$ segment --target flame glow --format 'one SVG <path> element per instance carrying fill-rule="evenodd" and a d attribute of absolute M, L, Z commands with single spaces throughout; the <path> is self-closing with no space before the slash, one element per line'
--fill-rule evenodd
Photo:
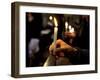
<path fill-rule="evenodd" d="M 71 27 L 70 32 L 74 32 L 74 28 L 72 28 Z"/>
<path fill-rule="evenodd" d="M 51 16 L 50 15 L 49 20 L 52 20 L 54 18 Z"/>

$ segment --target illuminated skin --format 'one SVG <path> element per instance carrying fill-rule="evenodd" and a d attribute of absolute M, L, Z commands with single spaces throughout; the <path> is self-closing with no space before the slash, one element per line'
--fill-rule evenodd
<path fill-rule="evenodd" d="M 61 59 L 66 57 L 68 60 L 66 60 L 70 62 L 68 63 L 75 64 L 89 64 L 89 51 L 86 49 L 81 49 L 77 47 L 73 47 L 70 45 L 64 42 L 63 40 L 59 39 L 56 41 L 56 48 L 55 53 L 53 53 L 54 47 L 54 43 L 51 44 L 49 48 L 50 54 L 55 56 L 57 59 L 59 63 L 59 59 L 61 58 Z M 70 37 L 72 40 L 76 37 L 76 33 L 74 32 L 72 33 L 68 32 L 67 32 L 66 31 L 65 36 Z"/>
<path fill-rule="evenodd" d="M 54 45 L 54 43 L 51 44 L 49 48 L 50 54 L 55 55 L 57 57 L 61 57 L 65 56 L 64 53 L 64 52 L 70 52 L 78 50 L 74 48 L 63 41 L 64 40 L 58 39 L 56 42 L 56 46 L 60 46 L 56 48 L 55 53 L 53 53 Z M 68 53 L 66 53 L 66 54 L 67 54 Z"/>
<path fill-rule="evenodd" d="M 64 36 L 67 37 L 74 39 L 76 36 L 76 32 L 66 32 L 65 31 Z"/>
<path fill-rule="evenodd" d="M 65 56 L 64 53 L 65 51 L 65 53 L 68 52 L 74 51 L 78 50 L 74 48 L 63 41 L 64 40 L 59 39 L 56 41 L 56 45 L 57 47 L 55 53 L 53 53 L 54 45 L 54 43 L 51 44 L 49 48 L 49 50 L 51 54 L 56 56 L 57 57 L 61 57 Z M 72 43 L 72 41 L 76 36 L 76 32 L 75 31 L 73 32 L 65 32 L 64 35 L 65 37 L 69 37 L 70 39 L 70 43 Z M 58 46 L 59 46 L 59 47 L 58 48 Z"/>

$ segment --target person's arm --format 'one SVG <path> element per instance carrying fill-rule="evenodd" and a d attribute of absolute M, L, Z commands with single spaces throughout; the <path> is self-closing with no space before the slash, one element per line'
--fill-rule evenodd
<path fill-rule="evenodd" d="M 55 51 L 55 53 L 52 53 L 54 48 L 54 44 L 52 43 L 49 48 L 50 53 L 53 55 L 60 57 L 65 57 L 69 58 L 73 65 L 74 64 L 89 64 L 89 51 L 85 49 L 81 49 L 79 48 L 73 47 L 69 45 L 63 41 L 59 39 L 59 40 L 56 41 L 56 46 L 58 46 Z"/>

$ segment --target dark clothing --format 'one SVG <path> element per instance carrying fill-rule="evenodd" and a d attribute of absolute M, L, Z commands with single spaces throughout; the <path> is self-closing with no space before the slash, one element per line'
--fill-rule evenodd
<path fill-rule="evenodd" d="M 28 47 L 29 43 L 32 38 L 34 39 L 35 38 L 40 40 L 40 32 L 42 28 L 42 15 L 38 13 L 31 14 L 33 18 L 33 20 L 31 21 L 28 20 L 29 16 L 27 15 L 28 13 L 26 15 L 26 66 L 29 67 L 30 66 L 29 61 L 30 63 L 29 59 L 30 60 L 28 52 Z M 35 56 L 35 60 L 33 57 L 32 63 L 35 63 L 32 65 L 31 66 L 35 65 L 36 67 L 38 65 L 40 61 L 39 61 L 41 56 L 39 52 L 36 54 L 39 54 Z"/>
<path fill-rule="evenodd" d="M 89 64 L 89 51 L 85 49 L 81 49 L 77 48 L 77 51 L 76 51 L 72 53 L 66 54 L 67 55 L 65 56 L 69 58 L 71 63 L 74 64 L 79 64 L 77 65 L 82 64 Z"/>
<path fill-rule="evenodd" d="M 28 15 L 26 18 L 26 40 L 28 40 L 28 41 L 32 38 L 40 38 L 40 33 L 42 26 L 42 15 L 37 13 L 34 13 L 33 18 L 34 19 L 30 22 L 29 20 L 28 22 Z"/>

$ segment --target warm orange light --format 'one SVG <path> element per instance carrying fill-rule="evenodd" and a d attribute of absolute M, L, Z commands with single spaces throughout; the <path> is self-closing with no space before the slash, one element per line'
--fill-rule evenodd
<path fill-rule="evenodd" d="M 67 30 L 68 27 L 68 22 L 65 22 L 65 26 Z"/>

